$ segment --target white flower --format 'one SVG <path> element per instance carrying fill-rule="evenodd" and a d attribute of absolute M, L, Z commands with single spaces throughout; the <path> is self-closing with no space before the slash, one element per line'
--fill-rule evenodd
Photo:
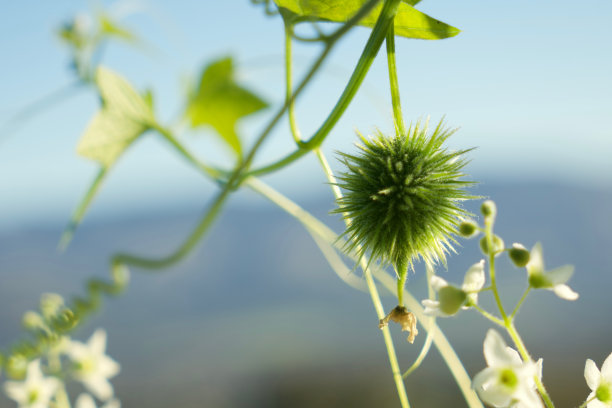
<path fill-rule="evenodd" d="M 612 407 L 612 352 L 605 360 L 601 368 L 601 373 L 592 359 L 587 359 L 584 374 L 587 384 L 592 391 L 586 400 L 589 401 L 586 408 L 603 408 Z"/>
<path fill-rule="evenodd" d="M 97 408 L 93 398 L 89 394 L 83 393 L 77 399 L 75 404 L 75 408 Z M 100 408 L 120 408 L 121 406 L 120 402 L 116 399 L 112 399 Z"/>
<path fill-rule="evenodd" d="M 45 377 L 42 372 L 40 366 L 40 360 L 38 359 L 29 363 L 27 367 L 26 377 L 23 382 L 7 381 L 4 385 L 4 390 L 7 395 L 18 403 L 19 408 L 47 408 L 51 399 L 55 394 L 60 384 L 59 379 L 52 377 Z"/>
<path fill-rule="evenodd" d="M 421 302 L 425 308 L 424 313 L 430 315 L 434 315 L 446 317 L 455 314 L 460 308 L 467 309 L 472 305 L 477 304 L 478 296 L 478 292 L 485 284 L 484 260 L 481 261 L 471 266 L 466 273 L 461 289 L 450 286 L 446 280 L 436 275 L 432 276 L 430 282 L 433 288 L 438 294 L 439 300 L 426 299 Z"/>
<path fill-rule="evenodd" d="M 101 329 L 97 329 L 86 344 L 74 341 L 71 342 L 67 350 L 68 355 L 74 364 L 74 377 L 83 383 L 86 388 L 101 400 L 105 401 L 109 399 L 113 396 L 113 389 L 108 380 L 118 374 L 120 370 L 119 364 L 105 354 L 106 344 L 106 332 Z"/>
<path fill-rule="evenodd" d="M 530 259 L 526 266 L 528 274 L 529 282 L 530 286 L 536 289 L 546 289 L 551 290 L 560 298 L 573 301 L 577 299 L 579 295 L 570 288 L 566 283 L 571 278 L 575 268 L 571 265 L 566 265 L 550 271 L 545 271 L 542 255 L 542 247 L 538 241 L 533 248 L 530 255 Z"/>
<path fill-rule="evenodd" d="M 507 346 L 500 334 L 491 328 L 487 333 L 484 343 L 484 355 L 488 366 L 474 377 L 471 387 L 476 390 L 483 401 L 495 407 L 510 407 L 533 408 L 544 407 L 535 389 L 535 376 L 541 377 L 542 359 L 536 363 L 522 361 L 517 351 Z"/>

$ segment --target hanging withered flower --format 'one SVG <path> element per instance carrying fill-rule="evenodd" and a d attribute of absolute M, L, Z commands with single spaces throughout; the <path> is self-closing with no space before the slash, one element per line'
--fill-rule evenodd
<path fill-rule="evenodd" d="M 357 145 L 360 150 L 356 155 L 340 153 L 340 159 L 347 168 L 338 178 L 338 185 L 345 193 L 337 202 L 339 208 L 333 212 L 342 214 L 349 223 L 344 235 L 347 240 L 346 251 L 356 251 L 361 255 L 369 253 L 372 259 L 394 267 L 398 278 L 398 294 L 399 306 L 403 306 L 403 289 L 408 269 L 413 269 L 413 263 L 421 258 L 428 266 L 446 262 L 446 253 L 450 250 L 459 224 L 468 213 L 460 206 L 462 202 L 473 197 L 464 190 L 473 182 L 463 180 L 463 169 L 467 162 L 463 155 L 471 149 L 455 151 L 449 150 L 442 145 L 455 132 L 446 128 L 441 121 L 429 136 L 427 122 L 423 126 L 419 123 L 410 127 L 406 133 L 388 137 L 380 132 L 369 138 L 359 135 L 362 143 Z"/>

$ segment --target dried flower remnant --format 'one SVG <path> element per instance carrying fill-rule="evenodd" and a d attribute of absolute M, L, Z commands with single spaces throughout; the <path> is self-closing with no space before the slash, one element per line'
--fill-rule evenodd
<path fill-rule="evenodd" d="M 408 331 L 409 335 L 407 341 L 412 344 L 418 332 L 416 325 L 417 324 L 417 320 L 413 313 L 409 312 L 406 307 L 402 306 L 396 306 L 389 314 L 379 321 L 379 328 L 382 329 L 388 325 L 389 320 L 397 323 L 401 325 L 402 331 Z"/>

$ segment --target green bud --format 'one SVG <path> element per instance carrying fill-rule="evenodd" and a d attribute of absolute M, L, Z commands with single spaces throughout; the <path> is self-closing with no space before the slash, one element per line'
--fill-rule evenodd
<path fill-rule="evenodd" d="M 10 378 L 18 380 L 24 379 L 27 371 L 28 359 L 24 355 L 16 353 L 18 354 L 12 354 L 6 361 L 6 372 Z"/>
<path fill-rule="evenodd" d="M 518 267 L 525 267 L 528 263 L 530 259 L 530 253 L 525 247 L 515 242 L 508 252 L 509 256 L 514 264 Z"/>
<path fill-rule="evenodd" d="M 64 299 L 60 295 L 53 293 L 46 293 L 41 296 L 40 307 L 42 314 L 45 319 L 50 320 L 54 318 L 64 306 Z"/>
<path fill-rule="evenodd" d="M 79 320 L 72 310 L 65 308 L 53 319 L 53 327 L 55 330 L 66 331 L 72 329 L 77 324 Z"/>
<path fill-rule="evenodd" d="M 479 228 L 477 223 L 471 220 L 467 220 L 460 223 L 459 228 L 459 234 L 464 237 L 467 238 L 471 238 L 478 234 L 478 228 Z"/>
<path fill-rule="evenodd" d="M 440 304 L 440 310 L 444 313 L 448 315 L 452 315 L 458 312 L 460 308 L 465 302 L 467 298 L 467 294 L 462 290 L 450 285 L 442 288 L 438 291 L 438 296 Z"/>
<path fill-rule="evenodd" d="M 47 328 L 46 324 L 43 319 L 41 315 L 36 312 L 32 311 L 27 311 L 29 312 L 24 313 L 22 320 L 22 324 L 25 329 L 35 331 L 43 329 L 43 330 Z"/>
<path fill-rule="evenodd" d="M 500 236 L 494 235 L 492 240 L 493 242 L 493 253 L 497 255 L 498 254 L 504 249 L 504 243 Z M 489 250 L 487 237 L 486 236 L 481 239 L 479 244 L 480 244 L 481 251 L 486 255 L 490 255 L 490 251 Z"/>
<path fill-rule="evenodd" d="M 553 286 L 549 279 L 547 277 L 540 273 L 533 273 L 535 274 L 530 274 L 528 278 L 530 286 L 535 289 L 545 288 L 549 288 Z"/>
<path fill-rule="evenodd" d="M 481 212 L 485 218 L 485 219 L 489 218 L 493 219 L 495 218 L 497 213 L 496 204 L 491 200 L 487 200 L 482 203 L 481 208 Z"/>

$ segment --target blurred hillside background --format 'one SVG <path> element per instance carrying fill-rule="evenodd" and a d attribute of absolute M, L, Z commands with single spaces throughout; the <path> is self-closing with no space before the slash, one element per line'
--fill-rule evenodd
<path fill-rule="evenodd" d="M 404 113 L 411 121 L 428 115 L 462 128 L 450 141 L 452 148 L 478 147 L 470 154 L 469 177 L 480 182 L 473 193 L 495 199 L 499 210 L 497 231 L 508 243 L 521 242 L 528 247 L 541 240 L 547 267 L 573 263 L 577 270 L 569 284 L 582 296 L 575 303 L 563 301 L 549 292 L 531 293 L 516 322 L 533 356 L 544 357 L 544 379 L 559 407 L 577 407 L 589 393 L 582 374 L 586 357 L 600 364 L 612 349 L 611 300 L 612 274 L 612 143 L 609 120 L 612 109 L 612 54 L 607 51 L 612 34 L 612 4 L 600 0 L 496 3 L 425 0 L 417 8 L 464 31 L 455 38 L 433 42 L 397 39 L 397 54 Z M 239 192 L 193 255 L 175 267 L 156 273 L 133 270 L 131 283 L 123 297 L 112 299 L 74 335 L 85 340 L 97 326 L 108 329 L 109 353 L 123 365 L 113 384 L 125 407 L 396 407 L 396 395 L 376 317 L 368 295 L 349 288 L 334 274 L 310 238 L 296 221 L 253 192 Z M 0 2 L 0 324 L 0 345 L 4 348 L 20 336 L 21 314 L 36 307 L 42 292 L 57 292 L 67 297 L 80 294 L 89 276 L 107 277 L 109 256 L 118 251 L 161 256 L 175 249 L 193 227 L 216 187 L 195 172 L 153 134 L 143 138 L 124 155 L 111 173 L 70 247 L 63 254 L 56 249 L 62 229 L 97 171 L 97 164 L 75 156 L 75 144 L 99 105 L 95 92 L 84 89 L 20 124 L 2 127 L 21 108 L 71 82 L 67 52 L 53 33 L 77 13 L 92 10 L 89 2 Z M 262 7 L 245 2 L 158 2 L 97 4 L 127 15 L 121 21 L 145 41 L 141 49 L 113 43 L 106 50 L 103 62 L 126 77 L 140 89 L 154 88 L 157 115 L 170 122 L 183 107 L 187 85 L 214 58 L 230 54 L 236 58 L 240 79 L 277 107 L 283 97 L 283 35 L 280 17 L 265 17 Z M 305 136 L 316 130 L 342 90 L 370 31 L 357 27 L 338 46 L 314 84 L 298 103 L 298 120 Z M 335 150 L 352 151 L 356 130 L 392 129 L 385 60 L 379 56 L 358 95 L 324 145 L 331 158 Z M 314 157 L 306 157 L 283 171 L 264 179 L 341 232 L 340 219 L 327 215 L 335 204 Z M 434 349 L 420 369 L 407 381 L 408 393 L 415 407 L 464 407 L 459 391 Z M 439 321 L 472 375 L 483 368 L 482 343 L 488 325 L 476 314 L 464 311 L 458 317 Z M 205 159 L 222 164 L 231 158 L 212 132 L 187 132 L 182 139 Z M 467 268 L 481 258 L 476 241 L 461 240 L 459 255 L 451 256 L 445 278 L 460 283 Z M 505 298 L 511 306 L 525 288 L 524 272 L 503 261 L 500 272 Z M 286 123 L 282 123 L 256 162 L 265 164 L 293 148 Z M 406 368 L 418 354 L 424 334 L 411 346 L 394 330 L 400 360 Z M 320 48 L 296 45 L 296 78 L 300 77 Z M 273 109 L 240 123 L 246 142 L 251 142 Z M 421 267 L 407 285 L 419 299 L 427 296 Z M 386 294 L 382 302 L 391 309 L 394 300 Z M 0 396 L 0 407 L 15 406 Z M 467 207 L 477 212 L 476 201 Z"/>

